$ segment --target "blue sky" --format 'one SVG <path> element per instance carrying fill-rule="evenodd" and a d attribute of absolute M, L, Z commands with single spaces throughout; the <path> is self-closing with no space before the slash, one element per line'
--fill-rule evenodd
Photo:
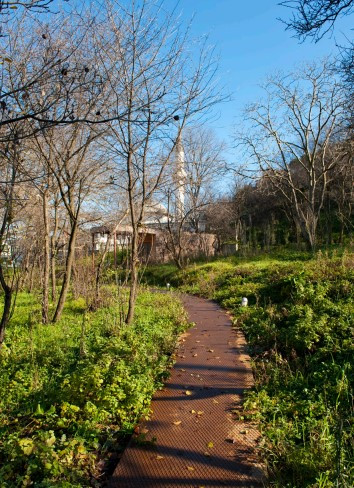
<path fill-rule="evenodd" d="M 327 35 L 317 43 L 308 40 L 302 43 L 293 37 L 293 33 L 285 30 L 285 25 L 278 18 L 289 18 L 292 11 L 278 5 L 280 0 L 164 0 L 166 10 L 172 10 L 177 5 L 176 12 L 187 26 L 194 15 L 190 36 L 197 38 L 203 35 L 208 35 L 210 44 L 214 46 L 220 58 L 219 76 L 221 83 L 232 96 L 232 101 L 219 105 L 215 111 L 215 117 L 208 125 L 214 128 L 219 138 L 223 139 L 230 145 L 226 155 L 230 163 L 237 157 L 235 149 L 232 149 L 232 135 L 235 131 L 235 126 L 240 122 L 243 106 L 261 97 L 262 91 L 258 85 L 269 75 L 279 70 L 289 72 L 301 63 L 319 60 L 327 56 L 338 54 L 336 44 L 346 44 L 345 35 L 349 38 L 353 36 L 353 18 L 345 17 L 337 21 L 333 36 Z M 78 5 L 94 3 L 99 0 L 69 0 L 69 5 Z M 133 0 L 120 0 L 124 3 L 129 3 Z"/>
<path fill-rule="evenodd" d="M 326 37 L 316 44 L 309 40 L 304 43 L 300 44 L 277 18 L 286 18 L 290 16 L 290 11 L 283 7 L 279 6 L 277 0 L 180 0 L 177 11 L 181 12 L 183 21 L 188 22 L 195 13 L 192 29 L 192 36 L 198 36 L 204 34 L 209 34 L 210 43 L 215 46 L 220 55 L 220 71 L 219 75 L 223 83 L 232 94 L 233 101 L 218 107 L 219 118 L 212 124 L 221 138 L 229 138 L 244 105 L 260 97 L 261 91 L 258 85 L 267 76 L 278 70 L 289 71 L 297 64 L 322 58 L 336 52 L 336 40 L 340 42 L 344 39 L 341 31 L 348 36 L 352 35 L 352 19 L 347 17 L 338 22 L 335 29 L 335 37 Z M 166 0 L 166 6 L 172 7 L 176 4 L 175 0 Z"/>

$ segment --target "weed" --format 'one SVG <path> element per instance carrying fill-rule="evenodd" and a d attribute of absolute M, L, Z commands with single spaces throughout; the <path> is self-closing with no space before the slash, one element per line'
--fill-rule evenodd
<path fill-rule="evenodd" d="M 90 478 L 98 474 L 97 465 L 98 455 L 103 456 L 107 447 L 119 443 L 119 439 L 132 430 L 142 415 L 147 415 L 152 395 L 161 384 L 171 363 L 171 355 L 178 335 L 185 325 L 184 314 L 178 301 L 169 295 L 152 294 L 145 291 L 139 296 L 135 323 L 128 327 L 120 322 L 120 308 L 110 300 L 111 306 L 87 313 L 83 299 L 69 301 L 62 319 L 58 324 L 42 325 L 38 320 L 39 304 L 33 296 L 25 293 L 19 295 L 16 313 L 8 329 L 6 343 L 0 353 L 0 487 L 35 486 L 41 487 L 54 486 L 77 487 L 90 486 Z M 110 294 L 115 295 L 113 287 Z"/>
<path fill-rule="evenodd" d="M 353 341 L 353 253 L 319 253 L 315 256 L 305 253 L 280 251 L 270 256 L 258 256 L 251 258 L 226 258 L 207 263 L 200 263 L 189 266 L 182 272 L 163 266 L 150 269 L 149 274 L 157 281 L 162 277 L 171 281 L 172 275 L 182 290 L 215 299 L 232 312 L 237 327 L 241 327 L 245 333 L 253 361 L 256 385 L 245 402 L 245 411 L 252 411 L 259 424 L 262 434 L 261 453 L 268 466 L 270 485 L 282 488 L 350 487 L 354 485 L 353 454 Z M 248 298 L 249 305 L 247 309 L 240 306 L 243 295 Z"/>

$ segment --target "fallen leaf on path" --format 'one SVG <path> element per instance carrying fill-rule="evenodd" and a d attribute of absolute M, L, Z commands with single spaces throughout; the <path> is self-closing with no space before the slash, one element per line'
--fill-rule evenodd
<path fill-rule="evenodd" d="M 185 393 L 185 395 L 190 396 L 192 395 L 192 391 L 188 390 L 186 390 Z"/>
<path fill-rule="evenodd" d="M 197 357 L 198 356 L 197 353 L 192 355 L 194 356 L 192 357 Z"/>
<path fill-rule="evenodd" d="M 217 404 L 220 402 L 218 400 L 214 399 L 213 398 L 213 403 Z"/>
<path fill-rule="evenodd" d="M 164 456 L 158 455 L 157 454 L 156 459 L 159 460 L 164 459 Z"/>
<path fill-rule="evenodd" d="M 199 415 L 203 415 L 204 413 L 204 411 L 198 411 L 197 414 Z"/>
<path fill-rule="evenodd" d="M 213 353 L 215 351 L 212 349 L 210 349 L 207 351 Z"/>
<path fill-rule="evenodd" d="M 195 470 L 194 467 L 191 466 L 187 466 L 187 469 L 190 471 L 194 471 Z"/>
<path fill-rule="evenodd" d="M 180 420 L 178 421 L 174 421 L 173 424 L 176 425 L 180 425 L 182 421 Z"/>
<path fill-rule="evenodd" d="M 195 410 L 191 410 L 190 413 L 195 414 L 196 414 L 196 411 Z"/>
<path fill-rule="evenodd" d="M 209 442 L 207 445 L 208 448 L 210 449 L 214 447 L 214 446 L 213 442 Z"/>

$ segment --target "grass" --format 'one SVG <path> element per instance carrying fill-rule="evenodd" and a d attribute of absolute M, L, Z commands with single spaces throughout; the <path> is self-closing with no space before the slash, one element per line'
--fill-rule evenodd
<path fill-rule="evenodd" d="M 346 252 L 332 255 L 283 252 L 251 258 L 226 258 L 207 263 L 195 263 L 180 271 L 170 265 L 150 267 L 145 278 L 150 283 L 163 286 L 168 282 L 184 291 L 215 299 L 233 314 L 235 326 L 242 328 L 247 338 L 253 362 L 256 385 L 245 403 L 245 412 L 258 420 L 262 435 L 261 454 L 268 467 L 270 486 L 279 487 L 317 488 L 350 487 L 354 485 L 353 459 L 353 319 L 354 315 L 353 296 L 353 255 Z M 242 297 L 248 297 L 249 308 L 240 307 Z"/>
<path fill-rule="evenodd" d="M 140 418 L 149 414 L 150 399 L 167 375 L 177 337 L 186 325 L 185 316 L 178 301 L 170 296 L 143 291 L 139 296 L 135 321 L 132 326 L 121 325 L 120 310 L 112 287 L 110 305 L 93 313 L 86 313 L 84 300 L 69 300 L 62 319 L 58 324 L 41 325 L 38 297 L 20 292 L 15 314 L 7 331 L 6 343 L 0 353 L 0 484 L 1 488 L 26 486 L 47 487 L 68 487 L 99 486 L 98 480 L 102 474 L 99 461 L 114 449 L 119 449 L 119 440 L 123 434 L 130 433 Z"/>

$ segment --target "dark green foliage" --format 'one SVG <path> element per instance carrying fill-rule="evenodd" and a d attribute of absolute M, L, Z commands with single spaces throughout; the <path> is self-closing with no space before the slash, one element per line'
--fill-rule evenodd
<path fill-rule="evenodd" d="M 247 399 L 244 409 L 258 419 L 262 433 L 261 453 L 267 464 L 271 486 L 305 488 L 350 487 L 354 485 L 353 461 L 353 375 L 354 355 L 353 320 L 354 316 L 353 293 L 353 255 L 347 254 L 329 257 L 320 253 L 313 259 L 307 253 L 301 256 L 285 254 L 281 256 L 261 257 L 247 261 L 230 258 L 210 263 L 190 266 L 178 276 L 183 289 L 215 299 L 232 312 L 236 326 L 241 326 L 246 335 L 253 360 L 256 386 Z M 249 299 L 249 308 L 240 307 L 243 295 Z"/>
<path fill-rule="evenodd" d="M 97 469 L 97 454 L 101 454 L 119 440 L 119 433 L 131 431 L 141 416 L 149 414 L 149 405 L 153 392 L 161 385 L 171 361 L 171 356 L 177 336 L 184 326 L 184 315 L 178 302 L 170 296 L 145 292 L 139 297 L 136 320 L 132 326 L 120 325 L 119 308 L 114 306 L 85 315 L 83 299 L 69 302 L 62 320 L 59 324 L 43 326 L 37 319 L 37 304 L 33 296 L 24 293 L 19 296 L 16 314 L 7 332 L 6 344 L 0 354 L 0 487 L 28 486 L 45 487 L 53 486 L 70 487 L 90 486 L 90 479 L 99 473 Z M 27 312 L 32 309 L 32 318 Z"/>

